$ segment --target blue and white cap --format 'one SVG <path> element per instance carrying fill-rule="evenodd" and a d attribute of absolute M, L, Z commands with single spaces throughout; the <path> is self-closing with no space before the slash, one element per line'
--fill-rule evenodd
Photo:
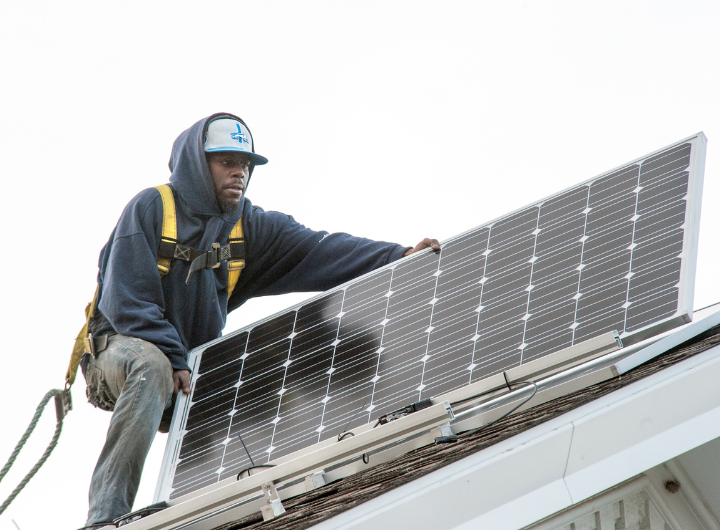
<path fill-rule="evenodd" d="M 254 165 L 263 165 L 269 161 L 264 157 L 254 153 L 254 146 L 251 134 L 243 122 L 229 118 L 222 118 L 212 121 L 208 127 L 204 147 L 204 152 L 229 151 L 234 151 L 247 153 L 250 157 L 251 161 Z"/>

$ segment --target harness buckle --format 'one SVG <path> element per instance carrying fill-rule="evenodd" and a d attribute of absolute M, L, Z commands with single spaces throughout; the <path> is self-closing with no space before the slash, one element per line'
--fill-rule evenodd
<path fill-rule="evenodd" d="M 221 245 L 216 242 L 212 244 L 212 249 L 210 252 L 212 259 L 215 263 L 211 268 L 216 269 L 214 268 L 219 268 L 222 262 L 220 255 L 220 251 Z"/>

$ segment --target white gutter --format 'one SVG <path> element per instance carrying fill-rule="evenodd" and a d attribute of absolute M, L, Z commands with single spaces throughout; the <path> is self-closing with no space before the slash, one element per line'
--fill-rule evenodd
<path fill-rule="evenodd" d="M 720 436 L 720 345 L 708 350 L 527 431 L 384 494 L 313 527 L 319 530 L 351 529 L 394 530 L 398 528 L 469 529 L 507 530 L 521 528 L 601 492 L 689 450 Z"/>

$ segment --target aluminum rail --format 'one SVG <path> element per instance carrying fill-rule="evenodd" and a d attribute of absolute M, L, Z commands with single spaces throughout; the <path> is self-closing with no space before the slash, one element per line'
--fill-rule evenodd
<path fill-rule="evenodd" d="M 720 325 L 720 310 L 700 320 L 681 328 L 675 332 L 640 350 L 628 356 L 615 364 L 616 375 L 621 375 L 632 369 L 685 342 L 716 326 Z"/>
<path fill-rule="evenodd" d="M 176 504 L 127 526 L 129 530 L 169 530 L 192 518 L 197 518 L 214 511 L 220 510 L 246 496 L 258 493 L 265 484 L 279 484 L 295 478 L 303 477 L 334 462 L 356 456 L 405 436 L 448 422 L 453 416 L 449 403 L 445 402 L 427 408 L 389 423 L 345 439 L 329 446 L 271 468 L 225 486 Z"/>

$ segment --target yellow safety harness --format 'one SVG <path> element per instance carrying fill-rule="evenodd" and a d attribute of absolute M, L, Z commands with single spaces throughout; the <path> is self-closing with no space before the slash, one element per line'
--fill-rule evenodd
<path fill-rule="evenodd" d="M 218 268 L 224 260 L 228 262 L 228 301 L 232 294 L 245 264 L 245 243 L 242 225 L 242 218 L 235 224 L 225 245 L 214 243 L 210 251 L 200 251 L 177 242 L 177 222 L 175 202 L 172 190 L 167 184 L 156 186 L 161 196 L 163 208 L 163 218 L 161 240 L 158 251 L 157 265 L 161 278 L 169 273 L 174 259 L 189 261 L 191 265 L 186 283 L 194 271 L 204 268 Z M 66 376 L 66 387 L 70 386 L 74 383 L 82 356 L 86 352 L 94 354 L 95 349 L 92 335 L 88 329 L 96 308 L 98 289 L 96 288 L 94 298 L 85 308 L 86 321 L 76 338 Z"/>

